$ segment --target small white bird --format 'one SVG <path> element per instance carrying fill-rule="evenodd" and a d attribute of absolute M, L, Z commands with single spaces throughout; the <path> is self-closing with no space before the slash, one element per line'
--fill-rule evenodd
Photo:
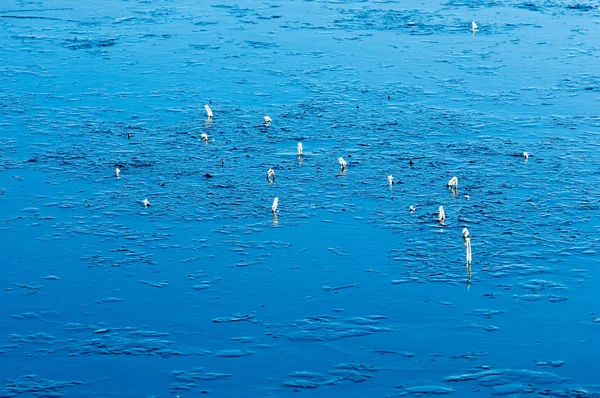
<path fill-rule="evenodd" d="M 472 261 L 471 245 L 470 240 L 470 234 L 466 227 L 462 230 L 462 232 L 464 244 L 466 247 L 466 259 L 467 265 L 470 265 Z"/>
<path fill-rule="evenodd" d="M 116 177 L 119 177 L 120 173 L 120 169 L 118 167 L 115 169 L 115 173 Z"/>
<path fill-rule="evenodd" d="M 530 155 L 526 152 L 523 152 L 523 156 L 525 161 L 527 161 L 529 156 Z"/>
<path fill-rule="evenodd" d="M 474 34 L 478 28 L 478 26 L 473 20 L 472 23 L 472 30 Z"/>
<path fill-rule="evenodd" d="M 297 146 L 298 152 L 298 156 L 301 157 L 303 156 L 303 144 L 300 142 L 299 141 Z"/>
<path fill-rule="evenodd" d="M 457 189 L 458 185 L 458 178 L 455 176 L 448 181 L 447 186 L 448 187 L 452 188 Z"/>
<path fill-rule="evenodd" d="M 445 220 L 445 212 L 443 206 L 440 206 L 438 210 L 438 215 L 439 213 L 438 220 L 439 222 L 443 223 Z"/>
<path fill-rule="evenodd" d="M 462 232 L 463 238 L 464 239 L 470 238 L 470 234 L 467 228 L 465 228 L 467 227 L 463 228 Z"/>
<path fill-rule="evenodd" d="M 267 173 L 267 180 L 271 182 L 274 182 L 275 180 L 275 173 L 273 169 L 269 169 Z"/>
<path fill-rule="evenodd" d="M 467 194 L 464 195 L 464 196 L 466 200 L 470 200 L 470 196 Z"/>
<path fill-rule="evenodd" d="M 208 119 L 212 119 L 213 117 L 213 113 L 211 109 L 207 103 L 204 107 L 207 113 L 207 115 Z"/>
<path fill-rule="evenodd" d="M 264 116 L 264 121 L 266 124 L 270 124 L 272 120 L 270 116 Z"/>
<path fill-rule="evenodd" d="M 416 210 L 417 209 L 413 206 L 410 206 L 409 209 L 411 213 L 414 213 Z"/>
<path fill-rule="evenodd" d="M 206 133 L 202 133 L 201 135 L 201 139 L 206 142 L 210 141 L 209 140 L 208 135 Z"/>
<path fill-rule="evenodd" d="M 145 207 L 149 207 L 150 206 L 150 202 L 146 199 L 145 198 L 142 202 Z"/>
<path fill-rule="evenodd" d="M 388 183 L 391 187 L 394 183 L 394 179 L 392 175 L 388 175 L 390 176 L 387 176 Z"/>
<path fill-rule="evenodd" d="M 346 161 L 341 157 L 340 158 L 339 156 L 338 161 L 341 167 L 342 171 L 346 169 L 347 165 Z"/>
<path fill-rule="evenodd" d="M 278 204 L 278 199 L 279 198 L 275 197 L 272 205 L 272 213 L 275 214 L 277 210 Z"/>

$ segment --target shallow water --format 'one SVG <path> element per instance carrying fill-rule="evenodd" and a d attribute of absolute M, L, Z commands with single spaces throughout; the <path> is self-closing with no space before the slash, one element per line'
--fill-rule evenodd
<path fill-rule="evenodd" d="M 196 396 L 202 393 L 231 397 L 346 396 L 600 396 L 599 209 L 600 205 L 599 30 L 600 12 L 595 5 L 565 1 L 462 1 L 422 2 L 313 1 L 228 3 L 181 1 L 114 1 L 91 3 L 4 0 L 0 8 L 0 228 L 4 268 L 0 278 L 0 396 Z M 473 265 L 467 270 L 461 229 L 466 226 L 471 234 Z M 452 175 L 460 178 L 456 194 L 445 187 Z M 444 225 L 435 221 L 440 204 L 447 211 Z M 273 197 L 280 198 L 277 216 L 270 214 Z M 214 109 L 213 121 L 206 121 L 205 103 Z M 269 167 L 277 172 L 274 184 L 265 179 Z M 305 147 L 302 160 L 295 155 L 298 141 Z M 346 172 L 340 172 L 339 156 L 349 163 Z M 474 35 L 469 28 L 473 20 L 480 26 Z M 391 173 L 398 184 L 386 184 Z"/>

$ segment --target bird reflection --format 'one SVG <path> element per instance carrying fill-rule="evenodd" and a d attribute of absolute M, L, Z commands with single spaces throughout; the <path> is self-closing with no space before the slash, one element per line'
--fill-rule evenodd
<path fill-rule="evenodd" d="M 467 289 L 470 289 L 471 285 L 471 266 L 470 262 L 468 262 L 466 263 L 467 277 Z"/>

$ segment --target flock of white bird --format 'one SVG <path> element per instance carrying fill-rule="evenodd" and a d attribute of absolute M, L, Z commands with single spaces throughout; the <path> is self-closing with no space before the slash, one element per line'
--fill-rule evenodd
<path fill-rule="evenodd" d="M 470 267 L 472 260 L 470 234 L 466 226 L 462 231 L 463 240 L 466 247 L 466 262 L 470 275 Z M 452 192 L 456 193 L 458 188 L 458 178 L 455 176 L 448 181 L 447 186 Z M 446 218 L 443 206 L 440 206 L 437 213 L 438 215 L 437 221 L 443 224 Z M 279 198 L 275 197 L 271 206 L 272 214 L 276 220 Z M 342 157 L 338 157 L 338 161 L 340 165 L 342 174 L 346 172 L 347 167 L 347 163 Z M 272 168 L 267 171 L 267 180 L 272 184 L 275 180 L 275 172 Z M 213 112 L 208 104 L 204 106 L 207 114 L 207 121 L 211 121 L 213 117 Z M 303 144 L 298 141 L 297 148 L 298 157 L 302 159 L 303 153 Z M 387 176 L 388 185 L 392 186 L 394 183 L 394 179 L 392 175 Z M 271 116 L 264 116 L 264 121 L 268 126 L 272 121 Z M 206 142 L 209 141 L 208 135 L 202 132 L 201 139 Z M 145 207 L 149 207 L 150 203 L 147 198 L 141 202 Z M 119 179 L 121 170 L 117 167 L 115 170 L 115 176 Z M 523 152 L 521 156 L 527 161 L 529 157 L 528 152 Z M 476 23 L 472 21 L 472 29 L 474 33 L 478 27 Z M 413 206 L 409 206 L 409 210 L 412 214 L 417 209 Z M 469 195 L 465 195 L 465 199 L 469 199 Z"/>

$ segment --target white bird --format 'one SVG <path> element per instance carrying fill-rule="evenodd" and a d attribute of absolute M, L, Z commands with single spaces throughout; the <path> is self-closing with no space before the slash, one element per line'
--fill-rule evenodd
<path fill-rule="evenodd" d="M 462 232 L 463 238 L 464 239 L 470 238 L 470 234 L 467 228 L 465 228 L 467 227 L 463 228 Z"/>
<path fill-rule="evenodd" d="M 149 207 L 150 206 L 150 202 L 146 199 L 145 199 L 141 202 L 143 203 L 145 207 Z"/>
<path fill-rule="evenodd" d="M 266 124 L 270 124 L 272 120 L 270 116 L 264 116 L 264 121 Z"/>
<path fill-rule="evenodd" d="M 456 189 L 458 186 L 458 178 L 455 176 L 448 181 L 447 186 L 448 187 Z"/>
<path fill-rule="evenodd" d="M 478 28 L 478 26 L 473 20 L 472 23 L 472 30 L 474 34 Z"/>
<path fill-rule="evenodd" d="M 207 113 L 207 115 L 208 119 L 212 119 L 213 117 L 213 113 L 211 109 L 207 103 L 204 107 Z"/>
<path fill-rule="evenodd" d="M 116 177 L 119 177 L 120 173 L 120 169 L 118 167 L 115 169 L 115 173 Z"/>
<path fill-rule="evenodd" d="M 206 133 L 202 133 L 201 135 L 201 139 L 206 142 L 210 141 L 209 140 L 208 135 Z"/>
<path fill-rule="evenodd" d="M 272 205 L 272 213 L 274 213 L 275 214 L 277 210 L 278 204 L 278 199 L 279 198 L 275 197 Z"/>
<path fill-rule="evenodd" d="M 273 169 L 269 169 L 267 173 L 267 180 L 271 182 L 274 182 L 275 180 L 275 173 Z"/>
<path fill-rule="evenodd" d="M 414 213 L 416 210 L 417 209 L 413 206 L 410 206 L 409 209 L 411 213 Z"/>
<path fill-rule="evenodd" d="M 464 196 L 466 200 L 470 200 L 470 196 L 467 194 L 464 195 Z"/>
<path fill-rule="evenodd" d="M 439 213 L 438 220 L 439 222 L 443 223 L 445 220 L 445 212 L 443 206 L 440 206 L 438 210 L 438 215 Z"/>
<path fill-rule="evenodd" d="M 529 156 L 530 155 L 526 152 L 523 152 L 523 156 L 525 161 L 527 161 Z"/>
<path fill-rule="evenodd" d="M 347 164 L 345 160 L 341 157 L 340 158 L 339 156 L 338 161 L 341 166 L 342 171 L 346 169 Z"/>
<path fill-rule="evenodd" d="M 299 157 L 303 156 L 303 144 L 300 142 L 299 141 L 297 147 L 298 151 L 298 155 Z"/>
<path fill-rule="evenodd" d="M 470 234 L 466 227 L 462 230 L 464 244 L 466 247 L 466 259 L 467 265 L 470 265 L 472 261 L 471 245 L 470 240 Z"/>
<path fill-rule="evenodd" d="M 388 175 L 390 176 L 387 176 L 388 183 L 391 187 L 394 183 L 394 179 L 392 175 Z"/>

